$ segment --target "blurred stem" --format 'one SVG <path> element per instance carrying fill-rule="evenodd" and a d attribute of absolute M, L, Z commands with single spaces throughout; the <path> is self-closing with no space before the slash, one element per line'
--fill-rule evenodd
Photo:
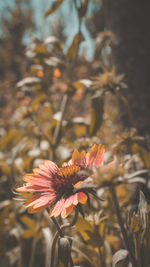
<path fill-rule="evenodd" d="M 55 225 L 58 232 L 60 236 L 60 237 L 64 237 L 64 235 L 61 228 L 60 227 L 55 217 L 51 217 L 52 220 Z"/>
<path fill-rule="evenodd" d="M 126 109 L 126 113 L 127 112 L 130 124 L 131 125 L 133 125 L 133 121 L 134 121 L 132 112 L 127 100 L 123 95 L 121 95 L 119 91 L 116 91 L 116 95 L 118 98 L 122 103 Z"/>
<path fill-rule="evenodd" d="M 53 216 L 52 219 L 56 227 L 57 224 L 57 231 L 54 236 L 52 243 L 51 254 L 51 260 L 50 267 L 54 267 L 54 263 L 55 253 L 56 243 L 60 232 L 62 238 L 64 235 L 62 231 L 64 229 L 74 226 L 78 218 L 78 211 L 79 210 L 75 209 L 75 214 L 73 219 L 72 222 L 63 224 L 64 225 L 59 226 L 58 222 L 57 221 Z M 75 266 L 73 264 L 72 258 L 70 258 L 70 263 L 71 267 Z M 59 232 L 58 230 L 59 227 Z"/>
<path fill-rule="evenodd" d="M 54 132 L 53 138 L 54 142 L 54 146 L 56 145 L 58 140 L 59 134 L 61 127 L 62 123 L 66 108 L 68 101 L 68 95 L 66 94 L 65 93 L 62 99 L 60 110 L 61 113 L 60 118 L 60 119 L 57 124 Z"/>
<path fill-rule="evenodd" d="M 133 233 L 134 242 L 135 246 L 135 249 L 136 257 L 139 263 L 140 266 L 141 264 L 141 251 L 140 250 L 141 244 L 140 240 L 141 241 L 139 237 L 139 232 L 134 232 L 136 233 Z"/>
<path fill-rule="evenodd" d="M 66 108 L 69 98 L 68 94 L 65 94 L 62 99 L 60 110 L 61 116 L 60 114 L 60 119 L 57 124 L 55 129 L 53 137 L 54 143 L 54 147 L 57 146 L 57 143 L 61 127 L 65 112 Z M 79 30 L 77 46 L 74 58 L 70 67 L 70 73 L 69 77 L 70 75 L 70 81 L 73 76 L 74 71 L 73 70 L 76 64 L 78 57 L 79 48 L 81 33 L 81 21 L 79 21 Z"/>
<path fill-rule="evenodd" d="M 118 223 L 119 223 L 123 238 L 127 251 L 128 249 L 129 257 L 130 259 L 133 267 L 139 267 L 139 265 L 134 255 L 133 248 L 133 247 L 130 240 L 129 239 L 127 232 L 124 226 L 123 218 L 122 217 L 121 212 L 118 201 L 115 188 L 113 185 L 110 188 L 110 193 L 111 191 L 112 198 L 114 205 L 118 221 Z"/>
<path fill-rule="evenodd" d="M 41 213 L 40 212 L 40 216 L 37 223 L 33 239 L 31 247 L 31 254 L 29 263 L 29 267 L 33 267 L 34 263 L 34 259 L 36 246 L 36 238 L 39 231 L 40 230 L 41 222 L 43 214 Z"/>
<path fill-rule="evenodd" d="M 100 247 L 98 247 L 99 254 L 101 266 L 104 267 L 106 267 L 105 261 L 103 257 L 102 252 Z"/>
<path fill-rule="evenodd" d="M 63 96 L 60 109 L 60 119 L 57 124 L 54 132 L 53 139 L 54 143 L 53 148 L 53 152 L 51 154 L 51 160 L 53 160 L 54 152 L 54 150 L 57 146 L 57 144 L 62 123 L 66 109 L 69 98 L 69 96 L 67 93 Z M 71 65 L 69 71 L 69 78 L 72 83 L 72 78 L 74 74 L 74 68 L 76 64 L 78 59 L 79 49 L 81 34 L 81 25 L 82 21 L 79 16 L 78 9 L 75 0 L 75 7 L 77 11 L 79 22 L 78 37 L 76 50 L 74 58 L 72 60 Z"/>
<path fill-rule="evenodd" d="M 76 64 L 76 63 L 78 59 L 79 49 L 81 34 L 81 29 L 82 19 L 80 19 L 80 18 L 77 5 L 76 0 L 74 2 L 74 3 L 77 13 L 79 24 L 78 33 L 78 37 L 76 50 L 74 58 L 72 62 L 71 71 L 71 77 L 72 75 L 72 70 Z"/>
<path fill-rule="evenodd" d="M 34 115 L 32 114 L 30 115 L 33 121 L 38 128 L 39 130 L 48 142 L 49 142 L 50 146 L 51 147 L 52 147 L 52 143 L 50 138 L 49 135 L 46 134 L 42 127 L 36 119 Z"/>

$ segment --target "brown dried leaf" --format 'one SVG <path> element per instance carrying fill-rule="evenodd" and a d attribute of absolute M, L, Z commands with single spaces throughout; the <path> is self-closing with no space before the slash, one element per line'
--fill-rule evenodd
<path fill-rule="evenodd" d="M 98 98 L 93 98 L 92 101 L 91 118 L 89 130 L 90 137 L 91 136 L 95 135 L 97 131 L 100 127 L 102 123 L 103 119 L 104 107 L 104 98 L 102 97 Z"/>
<path fill-rule="evenodd" d="M 117 267 L 119 262 L 122 261 L 123 261 L 127 258 L 128 254 L 128 251 L 124 249 L 122 249 L 118 251 L 113 255 L 112 263 L 113 265 L 111 266 L 116 267 Z"/>
<path fill-rule="evenodd" d="M 46 17 L 54 13 L 59 7 L 63 2 L 65 0 L 53 0 L 52 7 L 51 5 L 50 9 L 47 9 L 49 10 L 45 13 L 45 17 Z"/>
<path fill-rule="evenodd" d="M 67 57 L 69 60 L 74 58 L 76 54 L 78 43 L 79 43 L 84 40 L 84 38 L 82 34 L 81 33 L 77 33 L 74 37 L 72 41 L 72 43 L 68 49 L 67 53 Z"/>
<path fill-rule="evenodd" d="M 98 171 L 96 175 L 97 183 L 101 183 L 100 184 L 104 182 L 104 183 L 111 182 L 116 178 L 121 175 L 123 175 L 123 169 L 122 165 L 118 164 L 114 161 L 111 161 L 113 162 L 107 164 L 107 165 L 101 167 Z"/>

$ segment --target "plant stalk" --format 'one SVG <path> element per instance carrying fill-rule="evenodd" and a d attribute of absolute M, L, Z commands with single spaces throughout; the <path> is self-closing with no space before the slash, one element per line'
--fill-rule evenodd
<path fill-rule="evenodd" d="M 119 223 L 123 238 L 124 242 L 125 245 L 127 250 L 128 250 L 129 256 L 131 262 L 133 267 L 139 267 L 139 265 L 136 259 L 133 251 L 133 247 L 130 241 L 126 230 L 124 226 L 123 218 L 122 217 L 120 208 L 117 197 L 115 187 L 112 185 L 110 188 L 111 193 L 113 202 L 114 204 L 115 209 L 118 221 L 118 223 Z"/>
<path fill-rule="evenodd" d="M 63 96 L 60 109 L 61 115 L 60 119 L 57 124 L 55 129 L 53 137 L 54 143 L 55 146 L 57 143 L 59 134 L 61 127 L 65 112 L 68 101 L 68 96 L 67 94 L 63 94 L 65 95 Z"/>
<path fill-rule="evenodd" d="M 56 244 L 59 234 L 62 237 L 64 237 L 63 231 L 62 230 L 66 228 L 71 227 L 76 223 L 78 216 L 78 211 L 79 210 L 75 209 L 75 215 L 72 221 L 73 222 L 67 223 L 66 223 L 60 226 L 55 218 L 56 217 L 53 217 L 51 218 L 56 227 L 57 231 L 55 234 L 54 238 L 53 239 L 51 251 L 51 260 L 50 267 L 54 267 L 54 263 L 55 251 Z M 73 267 L 74 267 L 74 264 L 70 253 L 70 266 Z"/>

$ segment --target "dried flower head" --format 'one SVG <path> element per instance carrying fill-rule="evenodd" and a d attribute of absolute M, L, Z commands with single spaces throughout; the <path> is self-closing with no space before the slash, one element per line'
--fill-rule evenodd
<path fill-rule="evenodd" d="M 33 169 L 33 173 L 25 175 L 24 180 L 27 184 L 25 186 L 15 189 L 19 192 L 31 192 L 32 196 L 25 201 L 25 205 L 30 213 L 34 213 L 42 211 L 45 208 L 50 207 L 50 217 L 52 216 L 56 217 L 61 214 L 62 218 L 65 218 L 73 209 L 78 203 L 85 204 L 87 200 L 87 196 L 86 191 L 81 189 L 81 185 L 88 177 L 85 171 L 86 170 L 93 167 L 93 163 L 98 168 L 101 164 L 103 159 L 104 151 L 104 147 L 95 145 L 94 145 L 87 154 L 85 151 L 80 152 L 79 153 L 77 149 L 73 151 L 72 158 L 68 163 L 64 163 L 60 169 L 53 161 L 46 160 L 44 164 L 40 165 L 38 169 Z M 80 188 L 80 190 L 77 189 Z"/>

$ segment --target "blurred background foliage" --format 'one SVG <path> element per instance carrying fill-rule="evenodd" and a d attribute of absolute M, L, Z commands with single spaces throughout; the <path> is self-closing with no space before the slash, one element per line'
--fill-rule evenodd
<path fill-rule="evenodd" d="M 74 149 L 88 149 L 95 143 L 105 145 L 106 151 L 104 159 L 104 165 L 96 174 L 94 179 L 97 186 L 97 196 L 104 201 L 91 199 L 90 208 L 85 206 L 85 218 L 79 216 L 76 226 L 65 231 L 67 235 L 73 236 L 72 254 L 75 265 L 84 266 L 108 267 L 113 266 L 130 266 L 130 258 L 125 246 L 115 212 L 115 206 L 112 188 L 115 189 L 116 196 L 120 206 L 124 226 L 128 234 L 139 267 L 150 267 L 150 258 L 149 254 L 150 244 L 149 222 L 150 184 L 149 176 L 150 162 L 150 132 L 149 121 L 150 107 L 149 102 L 150 98 L 149 89 L 150 84 L 149 65 L 149 47 L 150 35 L 147 31 L 149 17 L 150 5 L 146 2 L 115 1 L 115 5 L 109 1 L 96 0 L 70 1 L 66 0 L 42 1 L 7 0 L 0 3 L 1 22 L 0 37 L 0 110 L 1 114 L 0 121 L 0 232 L 0 254 L 2 267 L 50 266 L 50 249 L 55 229 L 45 211 L 39 214 L 29 215 L 18 196 L 18 201 L 14 200 L 16 187 L 22 184 L 21 179 L 23 175 L 39 165 L 45 159 L 51 159 L 59 165 L 70 158 Z M 59 265 L 57 254 L 55 260 L 55 266 Z M 59 266 L 65 266 L 60 261 Z"/>

